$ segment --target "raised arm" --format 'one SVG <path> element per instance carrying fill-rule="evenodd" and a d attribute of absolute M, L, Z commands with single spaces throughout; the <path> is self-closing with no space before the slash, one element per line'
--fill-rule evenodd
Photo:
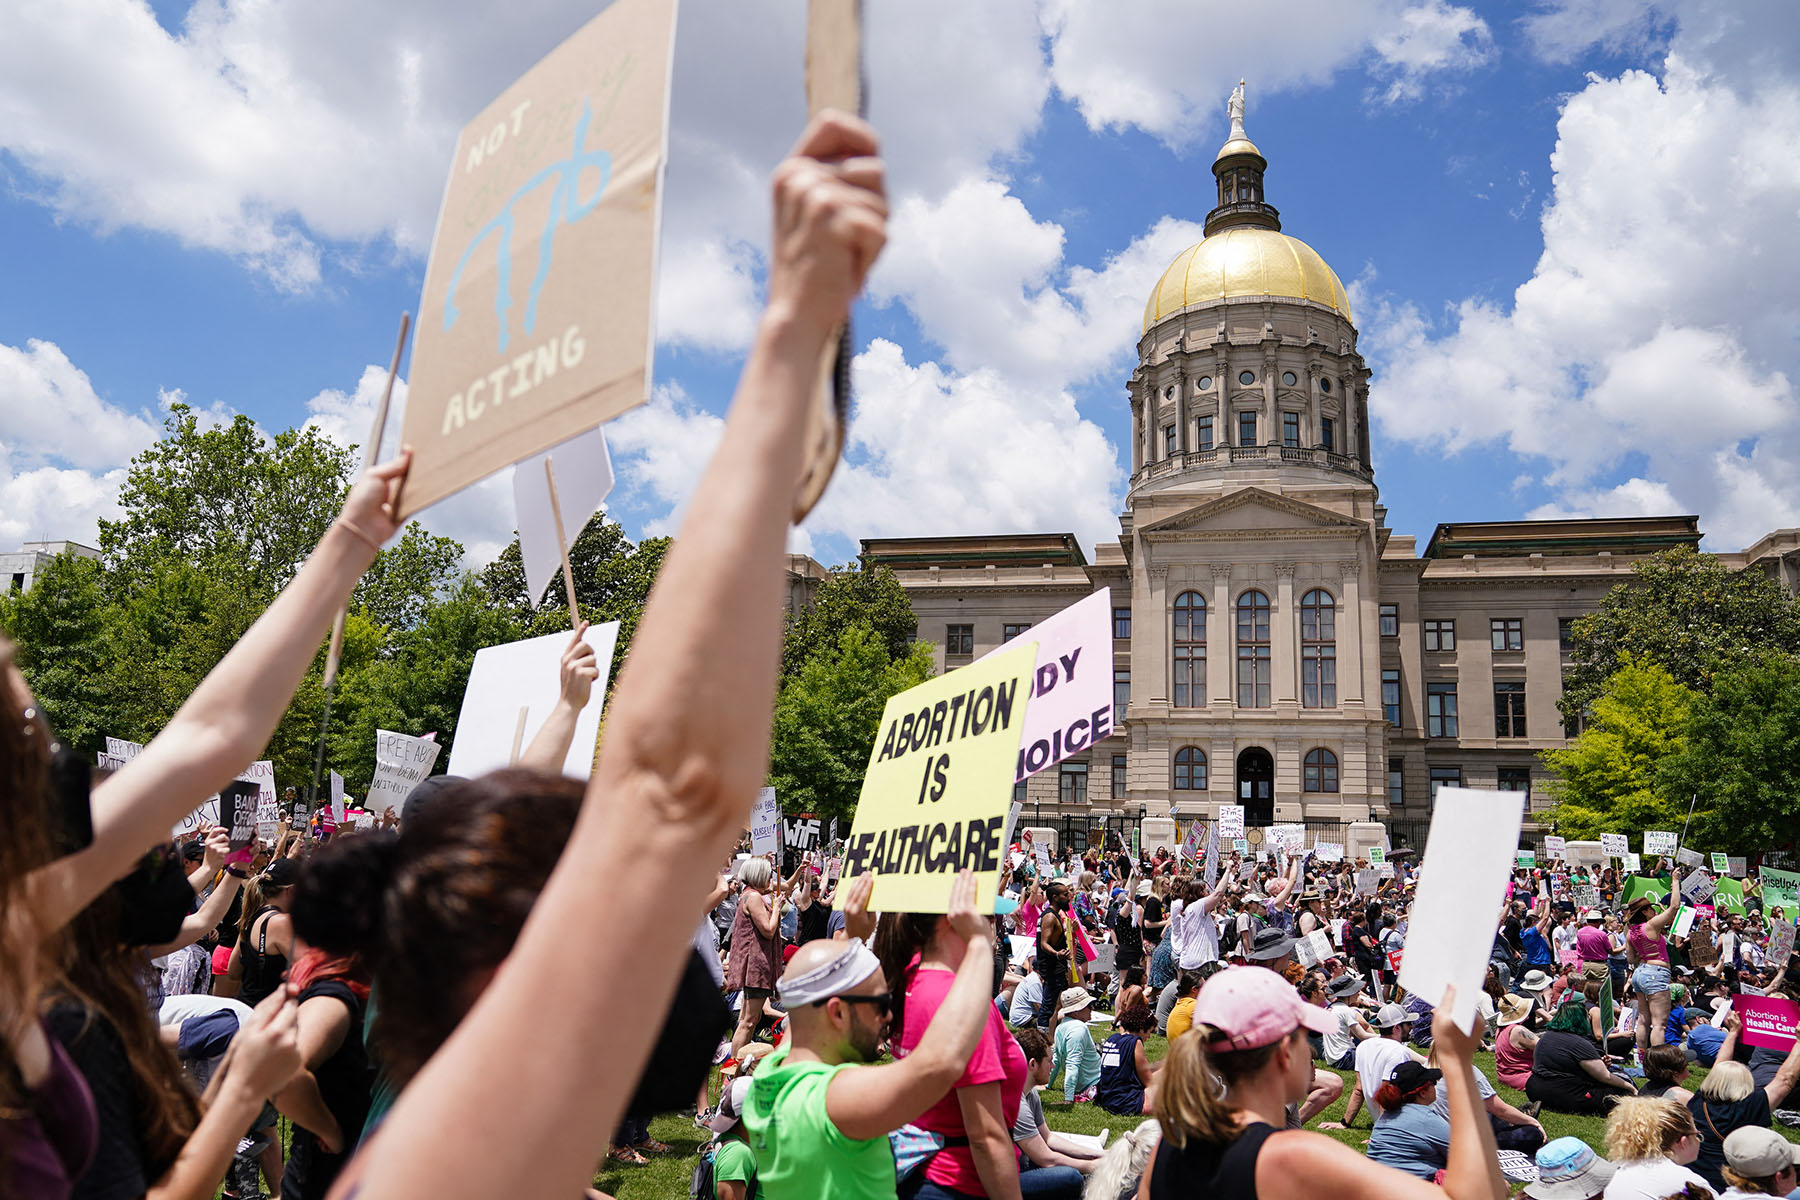
<path fill-rule="evenodd" d="M 993 944 L 987 920 L 974 910 L 976 886 L 973 872 L 963 870 L 954 886 L 950 918 L 952 926 L 968 943 L 953 982 L 916 1047 L 903 1058 L 886 1065 L 836 1072 L 826 1090 L 826 1115 L 845 1137 L 858 1140 L 883 1136 L 918 1117 L 944 1096 L 964 1071 L 986 1027 L 992 1007 L 989 996 L 992 980 Z"/>
<path fill-rule="evenodd" d="M 582 621 L 560 659 L 560 691 L 558 701 L 519 760 L 519 766 L 560 775 L 573 739 L 579 714 L 589 702 L 593 685 L 599 674 L 595 651 L 581 639 L 590 624 Z"/>
<path fill-rule="evenodd" d="M 871 129 L 856 119 L 828 113 L 811 123 L 795 154 L 777 169 L 767 304 L 716 454 L 706 470 L 651 596 L 612 701 L 602 753 L 576 826 L 504 969 L 402 1097 L 366 1151 L 360 1194 L 386 1198 L 577 1194 L 587 1183 L 635 1088 L 675 987 L 702 899 L 715 881 L 711 869 L 734 845 L 764 778 L 783 618 L 785 543 L 801 468 L 804 428 L 828 338 L 841 323 L 886 235 L 881 164 Z M 559 1051 L 521 1061 L 515 1050 L 521 1027 Z M 444 1155 L 442 1146 L 462 1142 L 491 1148 L 481 1156 Z M 493 1086 L 493 1062 L 518 1066 L 505 1087 Z M 616 969 L 629 956 L 634 968 L 628 981 Z"/>
<path fill-rule="evenodd" d="M 59 928 L 129 869 L 146 848 L 168 839 L 171 826 L 230 781 L 263 750 L 329 630 L 336 611 L 347 600 L 383 542 L 397 531 L 393 504 L 410 462 L 410 449 L 398 458 L 372 468 L 352 489 L 343 510 L 301 570 L 139 756 L 95 787 L 91 801 L 94 837 L 89 847 L 38 870 L 31 881 L 42 905 L 44 936 Z"/>
<path fill-rule="evenodd" d="M 1671 888 L 1666 906 L 1663 910 L 1650 918 L 1646 923 L 1649 932 L 1659 935 L 1663 934 L 1673 923 L 1683 903 L 1681 891 L 1681 874 L 1679 870 L 1674 870 L 1671 876 Z"/>

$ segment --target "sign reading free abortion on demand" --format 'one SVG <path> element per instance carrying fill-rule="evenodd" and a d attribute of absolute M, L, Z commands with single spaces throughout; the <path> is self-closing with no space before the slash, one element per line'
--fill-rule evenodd
<path fill-rule="evenodd" d="M 1019 743 L 1015 783 L 1084 751 L 1113 732 L 1113 667 L 1110 588 L 1104 588 L 1030 628 L 1029 635 L 1039 646 L 1030 691 L 1031 699 Z M 1004 645 L 977 662 L 1009 652 Z"/>

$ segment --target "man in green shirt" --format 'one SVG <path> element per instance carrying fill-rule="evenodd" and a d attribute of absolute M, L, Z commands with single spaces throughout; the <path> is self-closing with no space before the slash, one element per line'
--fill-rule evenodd
<path fill-rule="evenodd" d="M 750 1077 L 744 1076 L 732 1081 L 722 1094 L 715 1114 L 708 1125 L 718 1136 L 711 1150 L 713 1157 L 714 1200 L 760 1200 L 756 1161 L 746 1139 L 741 1121 L 744 1102 L 750 1087 Z"/>
<path fill-rule="evenodd" d="M 742 1119 L 756 1160 L 762 1200 L 895 1200 L 897 1184 L 888 1134 L 925 1113 L 961 1077 L 985 1027 L 991 1007 L 993 944 L 989 920 L 974 909 L 974 873 L 964 870 L 955 882 L 946 921 L 968 944 L 950 991 L 915 1049 L 902 1060 L 872 1067 L 889 1032 L 890 992 L 879 962 L 864 942 L 875 924 L 866 911 L 873 880 L 865 875 L 853 882 L 845 907 L 848 940 L 817 940 L 802 946 L 789 963 L 776 990 L 789 1019 L 789 1040 L 760 1065 L 751 1079 Z"/>

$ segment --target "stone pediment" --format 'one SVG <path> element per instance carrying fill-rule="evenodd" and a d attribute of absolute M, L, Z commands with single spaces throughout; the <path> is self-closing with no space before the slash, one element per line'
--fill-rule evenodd
<path fill-rule="evenodd" d="M 1248 533 L 1274 534 L 1285 533 L 1328 533 L 1360 535 L 1365 529 L 1364 524 L 1327 509 L 1254 487 L 1247 487 L 1164 518 L 1138 530 L 1141 537 L 1153 540 L 1160 536 L 1195 535 L 1241 536 Z"/>

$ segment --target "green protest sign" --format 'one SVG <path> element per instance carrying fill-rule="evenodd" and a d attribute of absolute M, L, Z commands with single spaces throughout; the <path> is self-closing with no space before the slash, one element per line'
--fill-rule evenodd
<path fill-rule="evenodd" d="M 1628 904 L 1640 896 L 1648 896 L 1659 902 L 1666 899 L 1670 893 L 1670 885 L 1662 881 L 1641 876 L 1634 876 L 1628 882 L 1621 898 L 1621 903 Z"/>
<path fill-rule="evenodd" d="M 1778 905 L 1783 907 L 1788 915 L 1792 915 L 1800 902 L 1800 872 L 1781 870 L 1766 866 L 1759 869 L 1765 906 L 1772 908 Z"/>
<path fill-rule="evenodd" d="M 1742 882 L 1733 878 L 1722 877 L 1717 880 L 1713 900 L 1715 909 L 1735 915 L 1742 916 L 1746 914 Z"/>

